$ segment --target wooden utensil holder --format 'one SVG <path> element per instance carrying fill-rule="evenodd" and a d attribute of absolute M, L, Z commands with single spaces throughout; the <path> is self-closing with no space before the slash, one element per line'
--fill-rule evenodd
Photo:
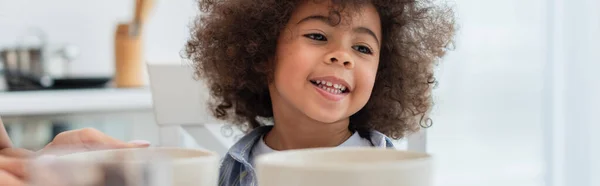
<path fill-rule="evenodd" d="M 115 86 L 121 88 L 131 88 L 144 86 L 143 71 L 143 45 L 141 34 L 134 36 L 130 34 L 129 30 L 130 28 L 128 24 L 119 24 L 116 30 L 115 37 Z"/>

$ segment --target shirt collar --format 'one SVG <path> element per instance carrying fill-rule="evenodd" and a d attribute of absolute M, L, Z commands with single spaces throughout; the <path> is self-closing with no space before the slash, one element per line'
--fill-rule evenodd
<path fill-rule="evenodd" d="M 273 128 L 270 126 L 262 126 L 252 130 L 252 131 L 243 137 L 231 147 L 228 153 L 232 158 L 241 163 L 250 167 L 250 163 L 249 158 L 250 160 L 251 151 L 260 138 Z M 371 131 L 371 141 L 375 147 L 386 148 L 390 148 L 394 147 L 393 143 L 388 137 L 381 133 L 377 131 Z"/>
<path fill-rule="evenodd" d="M 250 165 L 249 160 L 251 151 L 254 146 L 262 136 L 271 130 L 272 126 L 262 126 L 257 128 L 256 128 L 236 142 L 229 150 L 228 153 L 232 158 L 241 163 L 245 165 Z"/>

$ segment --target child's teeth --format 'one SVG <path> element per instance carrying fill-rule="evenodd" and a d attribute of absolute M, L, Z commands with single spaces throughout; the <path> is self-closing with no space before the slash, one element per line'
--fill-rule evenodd
<path fill-rule="evenodd" d="M 339 94 L 343 92 L 347 89 L 344 85 L 338 84 L 334 84 L 334 83 L 322 80 L 317 80 L 313 81 L 318 85 L 318 87 L 322 88 L 322 89 L 335 94 Z"/>

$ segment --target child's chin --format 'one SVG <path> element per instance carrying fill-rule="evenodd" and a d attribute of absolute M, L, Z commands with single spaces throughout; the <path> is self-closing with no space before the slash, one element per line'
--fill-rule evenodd
<path fill-rule="evenodd" d="M 332 123 L 337 122 L 343 119 L 343 114 L 327 114 L 320 113 L 313 115 L 315 117 L 311 117 L 311 118 L 322 123 Z"/>

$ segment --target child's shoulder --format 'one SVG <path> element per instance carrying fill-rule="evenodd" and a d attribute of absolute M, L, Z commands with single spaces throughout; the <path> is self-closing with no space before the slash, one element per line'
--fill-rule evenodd
<path fill-rule="evenodd" d="M 230 148 L 228 152 L 225 156 L 221 163 L 220 172 L 220 181 L 219 185 L 235 185 L 238 183 L 241 185 L 248 185 L 242 183 L 250 183 L 254 181 L 254 173 L 251 167 L 251 152 L 254 147 L 263 135 L 264 135 L 271 130 L 272 126 L 261 126 L 253 129 L 248 133 L 240 139 L 232 146 Z"/>
<path fill-rule="evenodd" d="M 375 147 L 394 148 L 393 142 L 392 142 L 391 138 L 380 132 L 375 130 L 372 130 L 370 139 L 373 144 Z"/>

